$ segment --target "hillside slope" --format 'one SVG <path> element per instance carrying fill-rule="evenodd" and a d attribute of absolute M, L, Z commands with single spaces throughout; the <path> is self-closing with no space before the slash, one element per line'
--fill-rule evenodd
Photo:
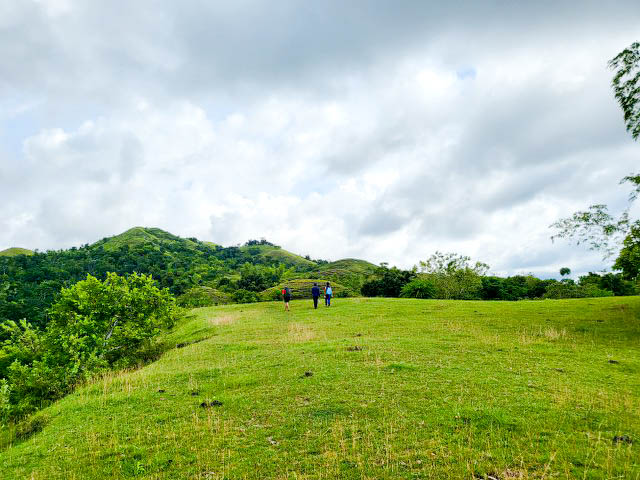
<path fill-rule="evenodd" d="M 318 266 L 315 271 L 318 278 L 328 278 L 331 282 L 339 283 L 346 286 L 359 294 L 362 285 L 368 277 L 374 274 L 377 267 L 373 264 L 364 260 L 354 259 L 344 259 Z"/>
<path fill-rule="evenodd" d="M 296 254 L 287 251 L 278 246 L 268 245 L 252 245 L 240 247 L 241 251 L 249 254 L 266 263 L 282 263 L 288 267 L 307 269 L 315 267 L 316 263 Z"/>
<path fill-rule="evenodd" d="M 406 478 L 638 478 L 640 470 L 640 297 L 549 301 L 493 302 L 368 299 L 337 299 L 333 307 L 313 310 L 309 301 L 292 301 L 292 312 L 285 313 L 280 302 L 199 309 L 166 340 L 185 347 L 168 351 L 159 361 L 140 370 L 106 376 L 41 412 L 32 423 L 31 436 L 0 452 L 2 479 L 139 478 L 149 479 L 296 478 L 316 479 L 353 478 L 387 479 Z"/>
<path fill-rule="evenodd" d="M 4 256 L 11 257 L 19 255 L 33 255 L 34 253 L 33 251 L 28 249 L 16 247 L 13 247 L 0 251 L 0 256 Z"/>

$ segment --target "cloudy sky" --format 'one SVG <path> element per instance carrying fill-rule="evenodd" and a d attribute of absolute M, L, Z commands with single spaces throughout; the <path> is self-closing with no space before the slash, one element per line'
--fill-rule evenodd
<path fill-rule="evenodd" d="M 0 249 L 15 246 L 44 250 L 91 243 L 134 226 L 156 226 L 176 234 L 231 245 L 262 236 L 294 252 L 329 259 L 355 257 L 409 267 L 437 250 L 459 252 L 488 263 L 496 273 L 531 272 L 548 277 L 565 265 L 577 273 L 609 267 L 599 255 L 563 242 L 551 243 L 549 224 L 593 203 L 608 203 L 616 212 L 625 208 L 628 191 L 617 183 L 622 176 L 637 170 L 640 148 L 625 131 L 622 116 L 612 94 L 606 61 L 640 37 L 640 2 L 582 2 L 299 1 L 144 1 L 0 0 Z"/>

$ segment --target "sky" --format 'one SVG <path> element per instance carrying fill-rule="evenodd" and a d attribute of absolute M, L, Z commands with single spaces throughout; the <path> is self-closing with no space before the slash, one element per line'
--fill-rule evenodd
<path fill-rule="evenodd" d="M 640 147 L 625 130 L 622 114 L 613 96 L 607 61 L 640 37 L 640 2 L 625 2 L 532 2 L 348 1 L 146 1 L 0 0 L 0 249 L 16 246 L 43 251 L 83 245 L 137 226 L 158 227 L 184 237 L 194 237 L 228 246 L 263 237 L 295 253 L 330 260 L 352 257 L 408 268 L 436 252 L 456 252 L 487 263 L 496 274 L 530 273 L 549 278 L 566 266 L 576 273 L 609 269 L 613 260 L 566 241 L 551 242 L 550 223 L 595 203 L 605 203 L 616 213 L 627 207 L 628 189 L 617 182 L 637 169 Z"/>

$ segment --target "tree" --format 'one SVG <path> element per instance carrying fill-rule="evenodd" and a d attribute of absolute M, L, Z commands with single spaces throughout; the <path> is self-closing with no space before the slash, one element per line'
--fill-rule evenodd
<path fill-rule="evenodd" d="M 619 255 L 614 264 L 614 269 L 622 271 L 625 278 L 628 279 L 633 279 L 637 278 L 640 272 L 640 225 L 637 221 L 631 228 L 629 233 L 623 241 L 623 247 L 621 250 Z"/>
<path fill-rule="evenodd" d="M 471 258 L 467 256 L 460 255 L 456 253 L 444 253 L 437 251 L 425 261 L 419 261 L 419 269 L 421 273 L 427 273 L 444 274 L 451 273 L 463 269 L 469 269 L 479 275 L 484 275 L 489 269 L 489 265 L 482 262 L 476 262 L 473 266 L 469 263 Z"/>
<path fill-rule="evenodd" d="M 438 251 L 425 261 L 420 261 L 419 265 L 420 277 L 430 282 L 435 288 L 435 298 L 450 299 L 480 299 L 483 284 L 481 276 L 489 270 L 489 266 L 482 262 L 470 263 L 470 257 L 452 253 L 443 253 Z"/>
<path fill-rule="evenodd" d="M 404 286 L 401 291 L 401 296 L 405 298 L 410 298 L 427 299 L 434 298 L 436 294 L 436 288 L 432 282 L 426 279 L 416 278 L 411 281 Z"/>
<path fill-rule="evenodd" d="M 623 212 L 617 219 L 609 213 L 606 204 L 591 205 L 587 210 L 575 212 L 571 217 L 561 219 L 551 225 L 557 232 L 550 238 L 568 238 L 574 240 L 576 244 L 587 243 L 590 250 L 599 250 L 603 252 L 603 258 L 608 258 L 619 251 L 622 243 L 627 250 L 640 249 L 640 237 L 632 233 L 634 228 L 640 230 L 640 221 L 631 222 L 627 211 Z M 615 72 L 611 83 L 614 91 L 614 95 L 622 110 L 626 128 L 635 141 L 640 137 L 640 42 L 634 42 L 608 62 L 608 66 Z M 633 174 L 624 177 L 620 183 L 630 183 L 634 188 L 630 195 L 630 202 L 635 201 L 640 193 L 640 174 Z M 640 264 L 632 264 L 625 260 L 615 263 L 614 268 L 624 270 L 625 276 L 633 276 L 637 275 Z"/>
<path fill-rule="evenodd" d="M 396 267 L 388 268 L 388 264 L 383 262 L 375 271 L 374 277 L 363 283 L 361 290 L 362 295 L 372 297 L 372 296 L 389 297 L 399 297 L 404 286 L 410 282 L 415 276 L 415 272 L 402 270 Z"/>
<path fill-rule="evenodd" d="M 562 267 L 559 271 L 560 275 L 563 277 L 571 274 L 571 269 L 567 267 Z"/>
<path fill-rule="evenodd" d="M 609 61 L 609 66 L 615 73 L 612 82 L 615 96 L 623 112 L 626 128 L 631 134 L 633 139 L 637 140 L 640 135 L 640 42 L 634 42 L 631 46 L 625 49 Z"/>

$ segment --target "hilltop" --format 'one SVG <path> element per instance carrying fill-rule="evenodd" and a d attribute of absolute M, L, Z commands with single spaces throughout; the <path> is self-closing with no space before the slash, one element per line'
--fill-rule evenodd
<path fill-rule="evenodd" d="M 120 234 L 105 238 L 91 245 L 90 248 L 97 248 L 101 247 L 107 251 L 116 251 L 123 247 L 133 248 L 144 245 L 152 245 L 157 249 L 168 248 L 176 244 L 194 248 L 197 243 L 189 239 L 185 239 L 158 228 L 134 227 Z"/>
<path fill-rule="evenodd" d="M 337 299 L 332 307 L 313 310 L 310 301 L 293 301 L 289 314 L 276 302 L 197 309 L 163 341 L 169 349 L 158 361 L 141 369 L 108 374 L 36 414 L 0 446 L 0 460 L 4 479 L 132 478 L 151 479 L 279 478 L 476 479 L 563 478 L 637 478 L 640 474 L 640 327 L 640 298 L 633 297 L 576 300 L 500 302 L 381 299 Z"/>
<path fill-rule="evenodd" d="M 0 256 L 11 257 L 21 255 L 26 255 L 30 256 L 35 254 L 33 251 L 28 249 L 16 247 L 13 247 L 0 251 Z"/>

